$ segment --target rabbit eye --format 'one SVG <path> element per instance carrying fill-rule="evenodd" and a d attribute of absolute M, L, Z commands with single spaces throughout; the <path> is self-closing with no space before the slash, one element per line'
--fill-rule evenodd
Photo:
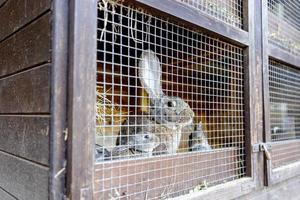
<path fill-rule="evenodd" d="M 145 139 L 149 139 L 151 137 L 149 135 L 145 135 L 144 137 Z"/>
<path fill-rule="evenodd" d="M 176 106 L 176 102 L 174 101 L 170 101 L 167 103 L 168 107 L 175 107 Z"/>

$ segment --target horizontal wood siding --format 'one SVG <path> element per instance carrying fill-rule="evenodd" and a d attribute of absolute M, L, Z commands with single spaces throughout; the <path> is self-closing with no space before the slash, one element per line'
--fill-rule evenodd
<path fill-rule="evenodd" d="M 12 194 L 18 198 L 18 199 L 39 200 L 47 199 L 48 193 L 47 195 L 48 185 L 48 168 L 40 166 L 35 164 L 11 155 L 1 152 L 0 153 L 0 159 L 1 163 L 0 168 L 0 187 L 5 189 L 8 192 Z"/>
<path fill-rule="evenodd" d="M 26 27 L 11 37 L 4 41 L 0 45 L 0 77 L 15 73 L 15 72 L 29 68 L 50 60 L 50 56 L 49 52 L 50 46 L 50 23 L 49 25 L 50 15 L 48 14 L 42 17 Z"/>
<path fill-rule="evenodd" d="M 1 98 L 0 105 L 0 113 L 49 113 L 50 95 L 50 65 L 44 65 L 44 66 L 36 68 L 27 72 L 22 73 L 0 80 L 0 94 Z"/>
<path fill-rule="evenodd" d="M 49 165 L 49 117 L 45 116 L 46 117 L 16 116 L 0 116 L 0 150 L 25 158 L 44 165 Z"/>
<path fill-rule="evenodd" d="M 30 22 L 35 19 L 44 12 L 48 10 L 50 7 L 50 0 L 8 0 L 2 8 L 1 6 L 0 15 L 0 41 L 1 41 L 6 37 L 10 35 L 21 28 L 22 27 Z M 0 0 L 0 6 L 4 1 L 6 0 Z"/>
<path fill-rule="evenodd" d="M 0 0 L 0 112 L 0 199 L 8 200 L 17 199 L 44 200 L 49 199 L 49 139 L 51 113 L 50 115 L 51 67 L 51 12 L 50 10 L 51 0 L 8 0 L 6 1 Z"/>

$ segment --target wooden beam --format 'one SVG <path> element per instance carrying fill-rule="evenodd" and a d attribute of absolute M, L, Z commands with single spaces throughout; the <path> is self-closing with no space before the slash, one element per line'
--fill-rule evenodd
<path fill-rule="evenodd" d="M 300 162 L 295 162 L 295 163 L 287 165 L 273 169 L 271 173 L 270 179 L 269 181 L 270 185 L 274 185 L 300 175 Z"/>
<path fill-rule="evenodd" d="M 294 139 L 296 140 L 288 140 L 284 141 L 272 142 L 272 151 L 271 149 L 272 155 L 272 167 L 274 168 L 282 166 L 295 162 L 300 161 L 300 140 Z"/>
<path fill-rule="evenodd" d="M 50 167 L 49 190 L 49 200 L 64 199 L 65 193 L 66 164 L 66 150 L 67 148 L 65 138 L 67 123 L 67 94 L 68 52 L 68 23 L 69 17 L 68 13 L 69 5 L 68 1 L 54 0 L 52 7 L 53 20 L 52 23 L 52 52 L 51 95 L 51 106 L 50 110 L 51 114 L 50 151 Z"/>
<path fill-rule="evenodd" d="M 275 60 L 280 61 L 278 62 L 286 64 L 291 65 L 296 68 L 300 69 L 300 58 L 299 56 L 289 52 L 273 44 L 269 44 L 268 47 L 268 52 L 269 56 Z"/>
<path fill-rule="evenodd" d="M 92 199 L 93 193 L 93 184 L 95 136 L 96 119 L 95 115 L 96 93 L 96 56 L 97 48 L 96 44 L 97 28 L 97 0 L 84 1 L 80 0 L 70 0 L 70 13 L 69 54 L 69 97 L 68 130 L 69 134 L 68 139 L 68 165 L 67 194 L 70 199 Z"/>
<path fill-rule="evenodd" d="M 271 142 L 270 120 L 270 107 L 269 86 L 269 58 L 268 51 L 269 47 L 268 36 L 268 2 L 267 0 L 263 0 L 262 3 L 261 9 L 262 15 L 262 44 L 263 56 L 262 62 L 263 84 L 263 105 L 264 116 L 263 121 L 264 125 L 263 136 L 263 142 Z M 263 167 L 264 171 L 264 185 L 266 186 L 270 185 L 271 167 L 271 161 L 270 161 L 265 158 Z"/>
<path fill-rule="evenodd" d="M 245 47 L 245 46 L 249 46 L 250 41 L 249 40 L 249 33 L 241 29 L 236 28 L 222 21 L 210 16 L 179 2 L 171 0 L 136 0 L 135 2 L 139 3 L 140 5 L 148 7 L 152 12 L 154 8 L 159 15 L 163 13 L 170 15 L 174 17 L 178 20 L 182 21 L 186 24 L 188 23 L 192 25 L 197 26 L 197 29 L 202 29 L 206 32 L 212 34 L 212 33 L 224 39 L 229 42 Z"/>

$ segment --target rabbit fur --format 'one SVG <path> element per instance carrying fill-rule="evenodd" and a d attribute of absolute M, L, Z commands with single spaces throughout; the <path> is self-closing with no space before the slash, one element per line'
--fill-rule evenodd
<path fill-rule="evenodd" d="M 190 147 L 190 151 L 208 151 L 212 150 L 211 146 L 209 145 L 207 137 L 202 127 L 202 123 L 201 122 L 197 124 L 194 131 L 192 133 L 190 137 L 189 145 Z"/>
<path fill-rule="evenodd" d="M 147 92 L 150 100 L 150 106 L 149 113 L 153 122 L 162 126 L 158 129 L 165 130 L 161 133 L 163 134 L 155 133 L 160 135 L 161 142 L 166 144 L 168 153 L 176 153 L 181 139 L 182 131 L 184 127 L 192 125 L 194 116 L 194 113 L 188 104 L 184 100 L 179 97 L 168 96 L 162 91 L 161 80 L 162 71 L 160 62 L 158 58 L 153 51 L 149 49 L 142 52 L 140 59 L 138 68 L 139 70 L 139 76 L 141 84 Z"/>
<path fill-rule="evenodd" d="M 176 153 L 180 140 L 180 135 L 174 134 L 174 130 L 172 130 L 165 126 L 157 123 L 148 116 L 142 116 L 140 117 L 129 117 L 127 121 L 122 125 L 124 125 L 121 129 L 120 136 L 117 141 L 117 145 L 133 145 L 135 142 L 135 147 L 142 151 L 152 152 L 157 147 L 162 144 L 164 144 L 166 148 L 163 151 L 158 153 Z M 132 142 L 131 138 L 135 138 L 139 135 L 144 135 L 147 134 L 153 138 L 150 142 L 142 142 L 142 139 L 133 141 Z"/>

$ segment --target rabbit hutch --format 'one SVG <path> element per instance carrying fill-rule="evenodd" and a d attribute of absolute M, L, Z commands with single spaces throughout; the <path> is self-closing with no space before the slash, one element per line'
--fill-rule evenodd
<path fill-rule="evenodd" d="M 300 187 L 300 2 L 295 0 L 159 0 L 68 0 L 0 0 L 0 200 L 89 199 L 101 200 L 194 199 L 299 199 L 297 192 Z"/>

